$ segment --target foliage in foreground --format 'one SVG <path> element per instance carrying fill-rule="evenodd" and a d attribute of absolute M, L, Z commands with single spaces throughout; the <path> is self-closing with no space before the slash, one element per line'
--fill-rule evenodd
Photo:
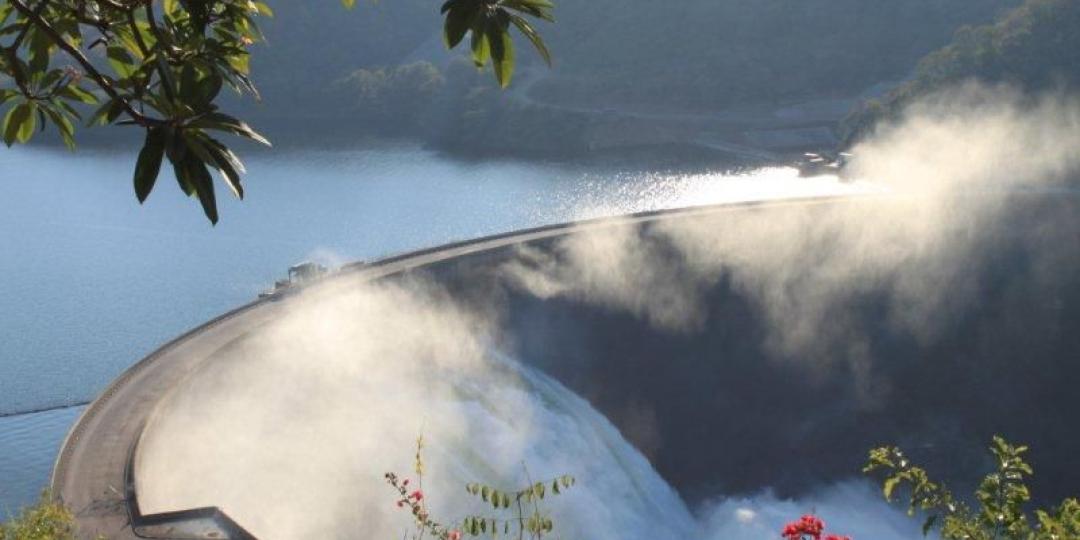
<path fill-rule="evenodd" d="M 471 483 L 465 486 L 466 492 L 482 500 L 485 506 L 490 506 L 495 515 L 471 515 L 464 518 L 457 525 L 447 526 L 431 517 L 423 490 L 424 465 L 422 457 L 423 439 L 419 438 L 417 444 L 415 462 L 416 484 L 412 487 L 410 479 L 403 479 L 394 473 L 387 473 L 385 477 L 388 484 L 398 493 L 397 507 L 409 509 L 413 516 L 415 530 L 410 538 L 418 540 L 429 534 L 437 540 L 460 540 L 464 535 L 479 536 L 528 538 L 538 540 L 554 531 L 554 521 L 541 505 L 546 496 L 556 496 L 576 484 L 573 477 L 565 475 L 543 481 L 535 482 L 530 478 L 529 485 L 517 490 L 504 490 L 478 483 Z"/>
<path fill-rule="evenodd" d="M 24 508 L 19 514 L 6 523 L 0 524 L 0 540 L 75 540 L 75 519 L 71 511 L 53 499 L 48 491 L 42 494 L 40 499 L 36 505 Z"/>
<path fill-rule="evenodd" d="M 219 111 L 219 95 L 224 87 L 259 98 L 250 70 L 250 47 L 264 39 L 255 19 L 273 15 L 268 2 L 245 0 L 0 0 L 0 106 L 10 103 L 0 122 L 0 136 L 7 146 L 26 142 L 51 123 L 69 148 L 75 148 L 75 131 L 89 105 L 97 108 L 84 123 L 88 125 L 131 125 L 146 131 L 133 176 L 136 198 L 143 203 L 156 183 L 163 161 L 167 159 L 183 192 L 198 199 L 212 224 L 219 220 L 212 171 L 217 171 L 236 197 L 243 198 L 243 164 L 230 148 L 214 137 L 220 134 L 236 135 L 269 146 L 269 141 L 241 120 Z M 551 21 L 554 5 L 548 0 L 447 0 L 443 5 L 445 44 L 453 49 L 469 35 L 475 66 L 492 65 L 498 83 L 505 87 L 511 81 L 515 60 L 510 28 L 520 31 L 550 64 L 550 53 L 526 16 Z M 346 7 L 352 7 L 356 0 L 341 0 Z"/>
<path fill-rule="evenodd" d="M 1013 446 L 1000 437 L 994 436 L 990 450 L 997 463 L 997 469 L 982 480 L 974 495 L 978 507 L 972 508 L 964 501 L 955 497 L 947 487 L 931 480 L 926 470 L 913 464 L 898 447 L 882 447 L 871 450 L 864 473 L 879 473 L 883 475 L 883 493 L 886 499 L 891 501 L 898 488 L 907 491 L 909 516 L 922 511 L 927 517 L 923 526 L 924 535 L 939 527 L 943 540 L 1080 540 L 1080 501 L 1072 498 L 1049 510 L 1037 509 L 1031 515 L 1025 507 L 1031 498 L 1026 482 L 1034 471 L 1022 456 L 1029 449 L 1025 446 Z"/>

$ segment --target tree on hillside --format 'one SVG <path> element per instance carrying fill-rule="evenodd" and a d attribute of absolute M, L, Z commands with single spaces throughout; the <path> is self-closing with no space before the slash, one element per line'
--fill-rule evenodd
<path fill-rule="evenodd" d="M 241 178 L 245 168 L 234 152 L 212 134 L 226 133 L 269 145 L 269 141 L 241 120 L 221 111 L 217 102 L 224 86 L 258 99 L 259 94 L 250 72 L 251 47 L 263 39 L 256 18 L 273 16 L 268 2 L 251 0 L 0 0 L 0 106 L 7 105 L 0 128 L 6 146 L 29 142 L 37 132 L 52 124 L 68 147 L 74 149 L 76 125 L 88 113 L 86 124 L 131 126 L 145 131 L 145 139 L 135 167 L 134 186 L 137 199 L 143 203 L 154 187 L 163 161 L 168 160 L 185 195 L 197 197 L 208 219 L 216 224 L 218 215 L 211 170 L 217 171 L 236 197 L 243 197 Z M 490 64 L 499 84 L 505 88 L 511 81 L 515 61 L 511 25 L 527 38 L 550 65 L 550 56 L 544 42 L 526 17 L 552 21 L 553 4 L 548 0 L 447 0 L 443 5 L 445 44 L 453 49 L 469 35 L 473 61 L 479 69 Z M 349 9 L 357 0 L 341 0 Z"/>

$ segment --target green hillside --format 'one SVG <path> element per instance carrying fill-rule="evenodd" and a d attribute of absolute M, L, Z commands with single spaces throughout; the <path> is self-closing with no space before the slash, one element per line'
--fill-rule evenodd
<path fill-rule="evenodd" d="M 919 57 L 946 43 L 958 26 L 987 21 L 1016 2 L 1009 0 L 948 1 L 936 0 L 907 0 L 871 3 L 864 0 L 669 0 L 665 2 L 646 2 L 565 0 L 559 3 L 559 24 L 550 31 L 553 48 L 560 59 L 555 81 L 544 88 L 548 93 L 578 100 L 629 102 L 712 109 L 753 101 L 794 99 L 824 95 L 850 95 L 880 81 L 903 79 Z"/>
<path fill-rule="evenodd" d="M 993 24 L 961 28 L 950 44 L 926 56 L 918 65 L 914 78 L 882 99 L 868 102 L 845 121 L 843 128 L 846 142 L 851 143 L 872 130 L 881 120 L 895 117 L 907 104 L 920 97 L 949 85 L 968 80 L 977 80 L 989 83 L 1009 83 L 1029 92 L 1048 90 L 1075 90 L 1080 88 L 1080 0 L 1027 0 L 1023 5 L 1005 15 Z"/>
<path fill-rule="evenodd" d="M 905 77 L 917 59 L 945 43 L 959 25 L 989 21 L 1016 0 L 905 0 L 893 2 L 867 2 L 863 0 L 670 0 L 663 2 L 612 0 L 562 0 L 557 3 L 558 24 L 540 27 L 556 58 L 556 69 L 534 91 L 540 98 L 588 103 L 640 103 L 669 107 L 714 108 L 751 101 L 767 101 L 856 92 L 879 81 Z M 263 25 L 271 43 L 255 56 L 256 75 L 270 107 L 288 107 L 294 114 L 327 112 L 318 99 L 335 81 L 360 68 L 399 65 L 418 47 L 438 36 L 438 0 L 386 0 L 363 3 L 354 11 L 342 12 L 336 2 L 273 2 L 277 16 Z M 519 56 L 526 66 L 537 59 L 519 41 Z"/>

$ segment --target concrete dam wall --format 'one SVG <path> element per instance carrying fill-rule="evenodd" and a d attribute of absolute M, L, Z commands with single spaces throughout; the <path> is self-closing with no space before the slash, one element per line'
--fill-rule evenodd
<path fill-rule="evenodd" d="M 1036 499 L 1057 500 L 1080 487 L 1080 437 L 1074 435 L 1080 368 L 1080 200 L 1068 194 L 988 194 L 935 203 L 874 197 L 745 205 L 659 213 L 527 231 L 344 269 L 326 282 L 274 301 L 260 302 L 168 345 L 120 380 L 79 422 L 61 454 L 53 484 L 90 530 L 128 538 L 138 533 L 124 524 L 133 501 L 146 514 L 215 506 L 259 538 L 346 537 L 345 530 L 393 530 L 390 494 L 365 485 L 381 471 L 407 465 L 417 431 L 431 442 L 432 475 L 501 480 L 522 461 L 576 474 L 588 491 L 617 493 L 610 512 L 570 521 L 569 527 L 624 527 L 657 537 L 720 538 L 699 522 L 703 504 L 720 497 L 752 495 L 766 489 L 795 500 L 858 476 L 867 448 L 895 443 L 959 490 L 987 471 L 986 445 L 995 433 L 1033 446 Z M 157 525 L 146 537 L 175 537 L 180 529 Z M 639 517 L 657 522 L 656 530 L 636 529 Z"/>

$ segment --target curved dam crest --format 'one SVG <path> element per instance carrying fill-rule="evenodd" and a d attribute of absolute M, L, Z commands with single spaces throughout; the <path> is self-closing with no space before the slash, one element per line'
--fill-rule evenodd
<path fill-rule="evenodd" d="M 640 487 L 642 512 L 605 511 L 569 526 L 610 526 L 661 514 L 662 530 L 700 527 L 701 538 L 732 538 L 703 514 L 718 497 L 753 495 L 770 488 L 778 497 L 814 500 L 825 489 L 852 479 L 869 447 L 896 441 L 930 467 L 952 464 L 957 483 L 973 479 L 983 466 L 980 450 L 995 432 L 1035 446 L 1036 494 L 1054 500 L 1079 483 L 1068 456 L 1080 455 L 1080 440 L 1067 438 L 1072 390 L 1080 381 L 1080 341 L 1071 330 L 1080 320 L 1078 211 L 1076 196 L 1017 195 L 954 201 L 959 219 L 840 234 L 853 224 L 913 211 L 905 202 L 873 197 L 752 204 L 664 212 L 532 230 L 430 250 L 351 268 L 294 296 L 251 304 L 177 339 L 125 373 L 85 412 L 65 444 L 53 475 L 53 488 L 77 513 L 85 532 L 132 538 L 128 517 L 131 496 L 148 503 L 143 511 L 170 511 L 169 499 L 221 506 L 237 522 L 283 538 L 339 532 L 359 519 L 385 519 L 390 494 L 346 482 L 394 467 L 407 472 L 411 439 L 421 431 L 431 442 L 432 470 L 444 472 L 449 490 L 463 477 L 512 481 L 520 457 L 620 494 L 603 502 L 587 487 L 577 494 L 594 508 L 616 507 Z M 297 438 L 344 450 L 309 460 L 295 452 Z M 299 468 L 301 473 L 267 482 L 253 476 L 260 467 Z M 326 500 L 307 492 L 340 489 L 341 507 L 318 507 Z M 239 470 L 245 453 L 262 448 L 268 457 Z M 258 375 L 260 363 L 276 368 L 276 376 Z M 598 462 L 592 476 L 571 471 Z M 385 408 L 372 403 L 371 395 L 387 395 Z M 261 398 L 267 410 L 245 416 Z M 484 399 L 488 392 L 507 392 L 503 399 Z M 200 469 L 215 458 L 228 466 Z M 211 469 L 218 477 L 191 476 Z"/>

